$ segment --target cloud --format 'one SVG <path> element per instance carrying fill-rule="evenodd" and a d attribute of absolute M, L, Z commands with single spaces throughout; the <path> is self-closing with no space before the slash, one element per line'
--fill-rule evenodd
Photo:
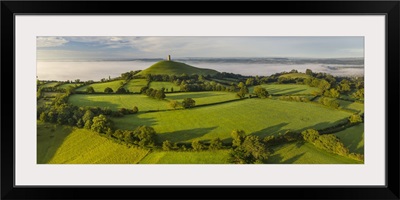
<path fill-rule="evenodd" d="M 52 47 L 61 46 L 68 42 L 69 41 L 62 37 L 37 37 L 37 47 Z"/>

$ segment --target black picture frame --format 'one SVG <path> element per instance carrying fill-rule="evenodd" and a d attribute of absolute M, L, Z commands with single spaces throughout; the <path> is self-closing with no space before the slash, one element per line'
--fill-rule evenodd
<path fill-rule="evenodd" d="M 266 1 L 244 2 L 239 1 L 203 2 L 157 2 L 149 1 L 145 2 L 125 1 L 111 2 L 103 1 L 1 1 L 1 129 L 1 199 L 8 199 L 399 199 L 399 154 L 400 150 L 399 135 L 399 66 L 399 25 L 400 1 L 395 1 L 284 1 L 280 2 Z M 312 14 L 357 15 L 380 14 L 386 15 L 386 125 L 387 142 L 386 186 L 278 186 L 229 186 L 147 186 L 135 187 L 91 186 L 79 187 L 75 186 L 61 187 L 50 186 L 40 187 L 14 187 L 14 171 L 15 97 L 15 75 L 14 22 L 15 16 L 23 14 L 65 14 L 70 15 L 79 14 L 88 15 L 97 14 L 101 15 L 142 14 L 148 15 L 167 14 L 198 14 L 203 15 L 212 14 L 223 15 L 227 14 L 238 15 L 261 15 L 276 14 L 280 15 L 303 14 Z M 225 9 L 220 9 L 221 4 Z M 157 9 L 153 6 L 157 4 Z M 161 8 L 161 12 L 156 10 Z"/>

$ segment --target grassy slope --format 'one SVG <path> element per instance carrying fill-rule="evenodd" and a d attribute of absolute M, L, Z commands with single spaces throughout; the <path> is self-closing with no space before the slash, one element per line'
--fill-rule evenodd
<path fill-rule="evenodd" d="M 206 75 L 208 74 L 213 75 L 219 72 L 216 71 L 211 69 L 209 69 L 197 68 L 183 63 L 172 61 L 159 61 L 148 68 L 138 73 L 138 75 L 155 74 L 179 75 L 181 75 L 184 73 L 188 75 L 196 74 L 201 75 Z"/>
<path fill-rule="evenodd" d="M 364 104 L 356 102 L 345 101 L 343 100 L 338 100 L 339 103 L 342 108 L 345 108 L 353 111 L 356 112 L 360 111 L 362 114 L 364 111 Z"/>
<path fill-rule="evenodd" d="M 129 148 L 124 145 L 118 144 L 106 138 L 100 136 L 96 133 L 83 129 L 74 128 L 66 126 L 60 126 L 38 122 L 37 133 L 37 163 L 68 164 L 120 164 L 137 163 L 149 152 L 146 150 L 135 148 Z"/>
<path fill-rule="evenodd" d="M 147 80 L 143 79 L 133 79 L 129 81 L 124 87 L 124 88 L 129 90 L 131 92 L 140 92 L 141 88 L 147 86 Z"/>
<path fill-rule="evenodd" d="M 73 83 L 67 83 L 57 86 L 57 88 L 62 88 L 66 89 L 71 86 L 71 87 L 75 87 L 73 88 L 81 86 L 82 84 L 77 83 L 79 84 Z"/>
<path fill-rule="evenodd" d="M 104 92 L 104 89 L 108 87 L 112 88 L 114 92 L 121 86 L 121 82 L 124 82 L 121 80 L 117 80 L 113 81 L 100 83 L 95 83 L 81 87 L 75 90 L 78 91 L 86 91 L 86 88 L 90 86 L 96 91 L 94 92 Z"/>
<path fill-rule="evenodd" d="M 69 97 L 69 102 L 74 105 L 81 106 L 105 107 L 107 107 L 113 110 L 117 110 L 120 108 L 127 108 L 131 109 L 135 106 L 139 107 L 139 111 L 170 109 L 167 101 L 153 99 L 144 95 L 119 95 L 115 94 L 111 95 L 103 94 L 94 94 L 90 95 L 82 94 L 76 94 Z"/>
<path fill-rule="evenodd" d="M 264 88 L 271 94 L 284 94 L 288 95 L 299 94 L 310 94 L 314 91 L 318 91 L 320 89 L 316 88 L 310 87 L 306 85 L 288 84 L 262 84 L 264 85 L 260 85 Z M 249 90 L 252 94 L 254 87 L 250 87 Z"/>
<path fill-rule="evenodd" d="M 46 87 L 53 87 L 57 85 L 58 84 L 60 83 L 58 82 L 49 82 L 47 83 L 46 83 L 42 85 L 38 86 L 41 88 Z"/>
<path fill-rule="evenodd" d="M 151 82 L 150 84 L 150 88 L 156 89 L 158 90 L 164 87 L 164 88 L 168 90 L 168 92 L 170 92 L 172 87 L 176 93 L 176 91 L 180 91 L 180 86 L 176 86 L 176 85 L 170 82 Z"/>
<path fill-rule="evenodd" d="M 318 149 L 309 143 L 295 142 L 296 143 L 291 143 L 278 146 L 274 148 L 274 152 L 269 159 L 267 163 L 286 164 L 361 164 L 361 162 L 348 158 L 334 154 L 329 153 L 325 151 Z"/>
<path fill-rule="evenodd" d="M 337 133 L 334 135 L 338 136 L 345 145 L 345 146 L 349 148 L 350 152 L 359 153 L 364 154 L 364 124 L 362 123 L 355 126 L 349 128 L 343 131 L 341 131 Z"/>
<path fill-rule="evenodd" d="M 163 152 L 152 152 L 139 162 L 139 164 L 229 164 L 228 160 L 229 156 L 229 150 L 219 150 L 217 151 L 212 151 L 190 152 L 179 152 L 175 151 Z"/>
<path fill-rule="evenodd" d="M 238 99 L 238 97 L 236 97 L 236 93 L 226 92 L 212 92 L 206 91 L 208 92 L 192 92 L 178 93 L 166 94 L 166 99 L 171 100 L 175 100 L 179 102 L 183 101 L 184 98 L 191 98 L 196 101 L 196 105 L 200 105 L 213 103 L 225 101 L 234 99 Z"/>
<path fill-rule="evenodd" d="M 329 109 L 316 104 L 292 102 L 264 99 L 249 99 L 247 100 L 229 103 L 192 109 L 163 112 L 147 113 L 126 116 L 114 119 L 116 126 L 122 129 L 131 129 L 140 125 L 146 125 L 154 127 L 157 133 L 159 133 L 162 140 L 167 139 L 174 142 L 183 141 L 190 141 L 194 139 L 208 140 L 217 137 L 224 139 L 230 139 L 230 133 L 235 129 L 242 129 L 248 134 L 252 133 L 261 137 L 282 132 L 286 130 L 299 130 L 311 127 L 318 129 L 331 126 L 340 120 L 349 116 L 351 113 Z"/>

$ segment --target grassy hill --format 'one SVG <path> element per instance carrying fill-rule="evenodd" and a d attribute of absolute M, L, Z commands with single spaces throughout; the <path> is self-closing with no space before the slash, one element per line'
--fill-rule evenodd
<path fill-rule="evenodd" d="M 129 147 L 125 145 L 119 144 L 99 135 L 99 134 L 89 130 L 66 126 L 44 123 L 37 121 L 37 163 L 40 164 L 136 164 L 149 153 L 149 150 L 141 149 L 133 147 Z"/>
<path fill-rule="evenodd" d="M 159 61 L 148 68 L 138 73 L 138 75 L 155 74 L 160 74 L 177 75 L 181 75 L 184 73 L 188 75 L 194 74 L 203 75 L 213 75 L 219 72 L 216 71 L 211 69 L 207 69 L 199 68 L 188 65 L 187 64 L 173 61 Z"/>

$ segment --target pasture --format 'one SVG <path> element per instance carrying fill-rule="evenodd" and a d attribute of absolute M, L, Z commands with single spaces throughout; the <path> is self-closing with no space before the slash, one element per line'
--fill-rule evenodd
<path fill-rule="evenodd" d="M 57 88 L 67 89 L 67 88 L 71 87 L 75 88 L 80 86 L 83 84 L 77 83 L 79 84 L 73 83 L 67 83 L 57 86 Z"/>
<path fill-rule="evenodd" d="M 150 88 L 157 89 L 157 90 L 161 90 L 163 88 L 167 89 L 164 91 L 167 92 L 171 92 L 171 88 L 173 88 L 173 92 L 174 90 L 175 92 L 180 91 L 180 86 L 176 86 L 176 85 L 170 82 L 151 82 L 150 84 Z"/>
<path fill-rule="evenodd" d="M 124 80 L 114 80 L 116 81 L 103 82 L 95 83 L 81 87 L 76 89 L 76 91 L 85 92 L 87 87 L 92 86 L 96 93 L 97 92 L 104 92 L 104 89 L 108 87 L 112 89 L 114 92 L 122 85 L 123 81 Z"/>
<path fill-rule="evenodd" d="M 197 152 L 189 151 L 182 152 L 176 151 L 159 151 L 153 152 L 149 154 L 138 163 L 141 164 L 229 164 L 228 160 L 229 156 L 229 150 L 218 150 L 216 151 L 201 151 Z"/>
<path fill-rule="evenodd" d="M 347 109 L 354 112 L 358 112 L 363 113 L 364 111 L 364 104 L 358 102 L 354 102 L 341 100 L 337 100 L 339 103 L 341 108 Z"/>
<path fill-rule="evenodd" d="M 357 125 L 346 129 L 342 131 L 335 133 L 336 136 L 339 137 L 346 147 L 349 148 L 350 152 L 355 153 L 359 153 L 364 154 L 364 125 L 365 124 L 361 123 Z"/>
<path fill-rule="evenodd" d="M 47 163 L 52 164 L 134 164 L 139 162 L 150 151 L 116 143 L 116 142 L 101 136 L 97 133 L 84 129 L 73 128 L 68 126 L 63 126 L 37 122 L 37 164 L 43 164 Z"/>
<path fill-rule="evenodd" d="M 169 100 L 175 100 L 179 102 L 183 101 L 184 98 L 191 98 L 196 101 L 196 105 L 201 105 L 226 101 L 230 100 L 237 99 L 236 93 L 228 92 L 212 92 L 209 91 L 205 92 L 194 92 L 176 93 L 166 94 L 166 99 Z"/>
<path fill-rule="evenodd" d="M 319 91 L 319 89 L 305 85 L 291 84 L 262 84 L 264 85 L 260 85 L 264 88 L 270 93 L 268 94 L 277 95 L 310 95 L 315 91 Z M 249 88 L 249 92 L 253 94 L 254 86 L 250 87 Z"/>
<path fill-rule="evenodd" d="M 300 131 L 307 128 L 321 129 L 335 125 L 343 119 L 348 117 L 351 113 L 326 108 L 317 104 L 293 102 L 265 99 L 247 99 L 245 100 L 191 109 L 161 112 L 147 113 L 143 113 L 136 115 L 128 115 L 121 118 L 114 118 L 113 120 L 117 128 L 124 129 L 132 129 L 140 125 L 152 126 L 159 135 L 161 140 L 169 140 L 173 142 L 189 142 L 195 139 L 205 140 L 206 141 L 218 137 L 222 139 L 230 141 L 230 133 L 235 129 L 242 129 L 248 134 L 257 135 L 261 137 L 285 132 L 286 130 Z"/>
<path fill-rule="evenodd" d="M 133 79 L 129 81 L 124 87 L 126 89 L 130 91 L 130 92 L 134 92 L 136 93 L 140 92 L 141 88 L 147 86 L 147 80 L 143 79 Z"/>
<path fill-rule="evenodd" d="M 317 148 L 313 145 L 309 143 L 303 142 L 295 142 L 281 145 L 274 147 L 274 152 L 268 160 L 267 163 L 274 164 L 362 164 L 362 162 L 345 157 L 330 153 L 323 150 Z"/>
<path fill-rule="evenodd" d="M 46 88 L 44 87 L 51 88 L 57 86 L 59 83 L 60 82 L 49 82 L 45 83 L 39 86 L 39 88 Z"/>
<path fill-rule="evenodd" d="M 114 94 L 110 95 L 104 94 L 77 94 L 69 96 L 69 103 L 78 106 L 98 107 L 109 108 L 112 110 L 117 110 L 123 108 L 131 109 L 136 105 L 140 111 L 157 110 L 172 109 L 169 106 L 168 101 L 164 100 L 159 100 L 153 99 L 144 95 L 137 94 L 133 95 L 123 94 Z"/>

